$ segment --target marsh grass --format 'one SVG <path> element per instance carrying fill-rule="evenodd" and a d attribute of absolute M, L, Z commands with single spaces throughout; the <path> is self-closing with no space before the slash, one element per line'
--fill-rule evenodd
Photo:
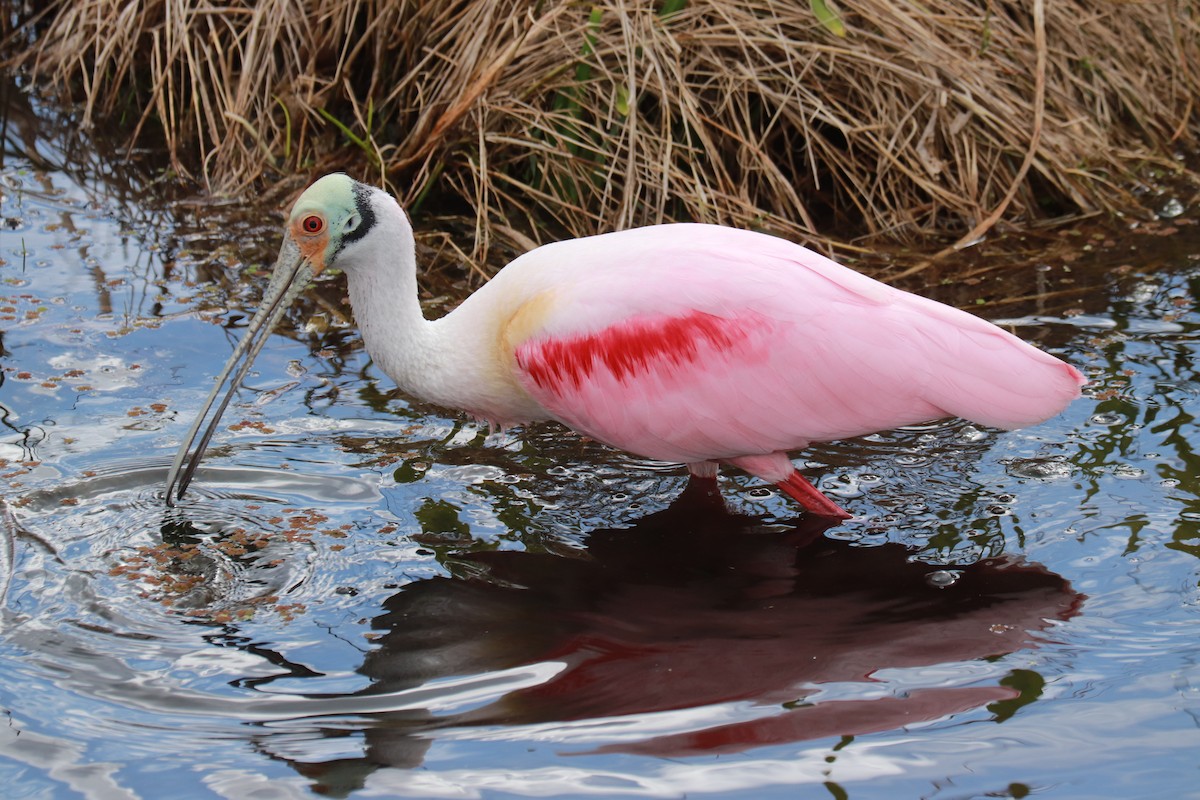
<path fill-rule="evenodd" d="M 10 59 L 21 69 L 78 100 L 84 123 L 123 126 L 130 140 L 161 134 L 175 170 L 221 193 L 264 192 L 281 203 L 320 172 L 339 168 L 392 189 L 412 211 L 453 212 L 473 229 L 473 247 L 461 257 L 480 265 L 549 238 L 673 220 L 718 221 L 804 239 L 866 244 L 878 238 L 971 243 L 998 224 L 1138 210 L 1144 179 L 1182 169 L 1175 155 L 1194 147 L 1200 128 L 1200 11 L 1188 0 L 1114 2 L 1110 0 L 743 0 L 561 2 L 513 0 L 387 2 L 259 0 L 55 0 L 37 17 L 6 4 Z"/>

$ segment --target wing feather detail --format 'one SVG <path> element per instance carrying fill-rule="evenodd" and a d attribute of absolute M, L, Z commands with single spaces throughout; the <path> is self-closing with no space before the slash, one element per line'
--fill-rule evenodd
<path fill-rule="evenodd" d="M 537 323 L 506 339 L 517 382 L 549 415 L 586 434 L 621 449 L 668 461 L 700 461 L 800 449 L 810 442 L 838 439 L 955 415 L 1006 429 L 1033 424 L 1054 415 L 1079 393 L 1082 377 L 1070 366 L 971 314 L 889 287 L 789 242 L 760 234 L 697 224 L 634 230 L 539 248 L 525 269 L 540 275 L 539 292 L 553 292 L 553 304 L 535 295 Z"/>

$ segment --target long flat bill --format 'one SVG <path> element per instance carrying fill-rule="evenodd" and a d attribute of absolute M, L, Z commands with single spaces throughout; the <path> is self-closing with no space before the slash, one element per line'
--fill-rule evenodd
<path fill-rule="evenodd" d="M 278 321 L 312 277 L 312 270 L 290 236 L 285 236 L 262 305 L 249 324 L 247 330 L 218 375 L 215 384 L 181 444 L 168 473 L 166 487 L 166 503 L 169 507 L 182 498 L 211 439 L 225 410 Z M 229 386 L 202 435 L 198 433 L 226 382 Z M 191 450 L 199 434 L 199 443 Z"/>

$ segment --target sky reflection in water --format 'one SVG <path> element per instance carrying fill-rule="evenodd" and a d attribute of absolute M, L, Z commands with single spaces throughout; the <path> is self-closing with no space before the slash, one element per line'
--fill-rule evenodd
<path fill-rule="evenodd" d="M 1 378 L 0 778 L 21 796 L 178 797 L 312 796 L 795 796 L 797 790 L 858 798 L 1001 796 L 1180 797 L 1200 786 L 1197 557 L 1200 553 L 1195 364 L 1200 237 L 1187 218 L 1144 225 L 1122 242 L 1096 242 L 1092 261 L 1052 264 L 1035 278 L 1085 290 L 1049 307 L 997 306 L 1019 333 L 1084 367 L 1094 385 L 1067 414 L 1033 430 L 1003 434 L 952 421 L 817 447 L 801 455 L 823 487 L 863 519 L 826 532 L 796 518 L 788 502 L 741 476 L 724 480 L 732 512 L 688 491 L 682 470 L 638 463 L 548 426 L 493 436 L 397 396 L 358 348 L 352 327 L 328 324 L 270 342 L 185 504 L 164 510 L 161 481 L 177 441 L 245 320 L 263 281 L 240 266 L 271 257 L 275 220 L 247 219 L 185 198 L 167 206 L 140 199 L 136 171 L 118 175 L 95 153 L 41 137 L 33 107 L 11 110 L 0 187 Z M 333 297 L 340 291 L 327 285 L 292 316 L 299 331 Z M 986 286 L 946 288 L 943 299 L 963 303 Z"/>

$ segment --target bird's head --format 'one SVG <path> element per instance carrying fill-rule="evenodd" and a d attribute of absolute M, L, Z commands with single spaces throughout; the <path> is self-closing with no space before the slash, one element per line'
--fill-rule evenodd
<path fill-rule="evenodd" d="M 376 225 L 375 195 L 385 195 L 382 191 L 358 182 L 340 172 L 321 177 L 300 195 L 288 216 L 286 238 L 293 242 L 300 255 L 307 263 L 313 276 L 318 275 L 363 240 Z"/>

